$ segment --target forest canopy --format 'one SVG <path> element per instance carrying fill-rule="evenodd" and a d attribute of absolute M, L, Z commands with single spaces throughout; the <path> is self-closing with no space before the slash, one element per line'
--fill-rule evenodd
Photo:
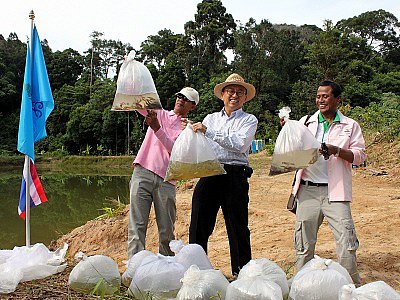
<path fill-rule="evenodd" d="M 400 23 L 393 14 L 384 10 L 369 11 L 334 24 L 327 19 L 322 28 L 312 25 L 271 24 L 266 18 L 258 23 L 251 18 L 244 24 L 236 23 L 234 17 L 226 9 L 220 0 L 204 0 L 198 4 L 194 19 L 184 23 L 184 34 L 176 34 L 165 27 L 142 42 L 138 50 L 125 42 L 103 39 L 104 33 L 95 31 L 89 36 L 90 48 L 82 54 L 73 49 L 53 51 L 46 40 L 41 40 L 56 107 L 47 121 L 47 137 L 35 145 L 37 153 L 92 155 L 119 155 L 128 153 L 135 154 L 140 146 L 145 133 L 143 118 L 134 112 L 116 112 L 110 110 L 116 89 L 116 78 L 124 58 L 131 50 L 136 50 L 136 59 L 144 63 L 151 72 L 164 109 L 172 109 L 175 100 L 174 94 L 186 85 L 196 88 L 200 94 L 200 104 L 189 116 L 193 121 L 201 121 L 206 115 L 222 108 L 222 103 L 212 94 L 215 84 L 223 81 L 232 72 L 238 73 L 255 86 L 257 91 L 256 97 L 245 105 L 244 109 L 258 118 L 259 122 L 256 138 L 271 141 L 275 140 L 280 128 L 276 111 L 283 106 L 290 106 L 292 110 L 291 119 L 315 112 L 315 93 L 319 82 L 323 80 L 334 80 L 344 87 L 342 110 L 360 122 L 366 129 L 366 133 L 383 132 L 385 138 L 391 140 L 399 138 L 400 112 Z M 27 45 L 13 32 L 7 38 L 0 36 L 0 154 L 16 153 L 16 149 L 21 98 Z"/>

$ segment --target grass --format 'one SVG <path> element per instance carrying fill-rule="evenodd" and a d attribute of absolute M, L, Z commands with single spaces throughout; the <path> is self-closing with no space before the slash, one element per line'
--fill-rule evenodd
<path fill-rule="evenodd" d="M 110 206 L 101 208 L 100 211 L 104 211 L 102 212 L 104 213 L 95 218 L 97 220 L 105 219 L 113 217 L 120 215 L 122 215 L 124 210 L 127 204 L 123 203 L 123 201 L 122 203 L 118 195 L 117 199 L 115 199 L 107 200 L 110 202 Z"/>

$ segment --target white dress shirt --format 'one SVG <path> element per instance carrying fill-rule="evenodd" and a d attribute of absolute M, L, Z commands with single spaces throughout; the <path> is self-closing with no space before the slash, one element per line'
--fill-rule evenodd
<path fill-rule="evenodd" d="M 209 138 L 213 149 L 216 154 L 219 161 L 224 164 L 235 165 L 249 165 L 247 157 L 248 156 L 252 141 L 254 138 L 257 127 L 258 121 L 254 115 L 246 113 L 241 109 L 234 111 L 228 118 L 228 116 L 223 108 L 221 111 L 207 115 L 202 123 L 207 127 L 205 136 Z"/>

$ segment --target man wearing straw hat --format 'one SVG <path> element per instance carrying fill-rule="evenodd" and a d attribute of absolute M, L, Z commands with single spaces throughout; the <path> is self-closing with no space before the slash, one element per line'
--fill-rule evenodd
<path fill-rule="evenodd" d="M 197 91 L 190 87 L 186 87 L 176 94 L 176 101 L 173 111 L 161 110 L 139 110 L 138 112 L 145 116 L 145 121 L 149 126 L 142 144 L 133 163 L 134 169 L 130 184 L 130 215 L 128 229 L 128 259 L 145 248 L 145 242 L 150 210 L 153 202 L 159 236 L 159 253 L 166 255 L 174 255 L 169 246 L 169 242 L 174 239 L 174 227 L 176 216 L 176 198 L 175 181 L 168 182 L 164 182 L 172 148 L 175 141 L 182 131 L 181 118 L 185 118 L 190 111 L 194 109 L 199 102 L 199 95 Z"/>
<path fill-rule="evenodd" d="M 256 131 L 258 122 L 255 116 L 243 111 L 242 106 L 254 97 L 256 92 L 255 87 L 247 82 L 238 74 L 231 74 L 224 82 L 216 85 L 214 89 L 215 96 L 224 102 L 224 107 L 221 111 L 207 115 L 203 121 L 192 125 L 193 130 L 203 132 L 210 140 L 219 161 L 223 164 L 226 174 L 201 178 L 195 188 L 192 199 L 192 209 L 189 233 L 189 242 L 201 245 L 207 253 L 208 240 L 213 231 L 220 206 L 224 216 L 230 247 L 232 274 L 237 275 L 239 271 L 251 258 L 250 233 L 248 226 L 248 209 L 249 199 L 248 192 L 249 188 L 248 179 L 252 173 L 247 157 Z"/>

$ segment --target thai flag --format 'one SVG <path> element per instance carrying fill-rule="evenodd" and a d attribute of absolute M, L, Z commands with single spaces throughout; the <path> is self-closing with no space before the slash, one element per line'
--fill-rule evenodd
<path fill-rule="evenodd" d="M 29 188 L 30 196 L 30 207 L 38 206 L 40 204 L 48 201 L 37 173 L 35 165 L 34 165 L 29 158 L 30 174 L 30 178 L 29 182 L 30 184 Z M 21 187 L 19 204 L 18 208 L 18 212 L 21 218 L 26 219 L 26 190 L 27 178 L 28 174 L 26 164 L 24 166 L 22 182 Z"/>

